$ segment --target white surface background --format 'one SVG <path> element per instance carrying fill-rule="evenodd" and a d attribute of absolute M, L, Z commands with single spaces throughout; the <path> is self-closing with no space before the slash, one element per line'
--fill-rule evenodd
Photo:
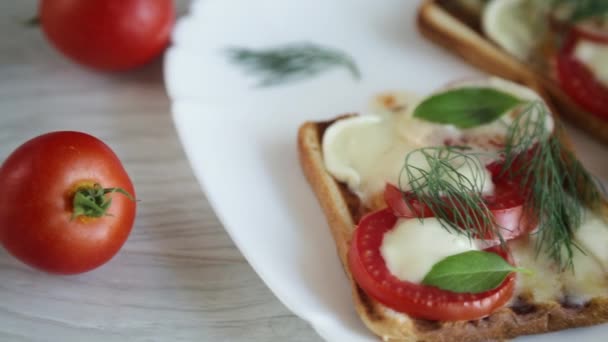
<path fill-rule="evenodd" d="M 38 29 L 24 27 L 21 23 L 35 15 L 37 0 L 0 0 L 0 161 L 25 140 L 50 130 L 73 129 L 92 133 L 107 142 L 122 159 L 135 184 L 140 200 L 135 228 L 123 250 L 108 264 L 88 274 L 66 277 L 46 275 L 23 266 L 0 249 L 0 341 L 56 341 L 60 342 L 119 341 L 320 341 L 319 337 L 305 322 L 292 315 L 263 284 L 233 244 L 216 218 L 194 178 L 176 135 L 170 112 L 170 103 L 164 90 L 161 59 L 138 71 L 115 75 L 88 71 L 66 60 L 49 46 Z M 185 13 L 189 0 L 177 0 L 179 12 Z"/>

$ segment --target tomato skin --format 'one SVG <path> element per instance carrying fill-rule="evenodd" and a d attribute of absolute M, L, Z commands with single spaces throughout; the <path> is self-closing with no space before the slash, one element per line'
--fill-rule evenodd
<path fill-rule="evenodd" d="M 168 43 L 175 18 L 173 0 L 166 0 L 41 0 L 39 7 L 39 15 L 43 31 L 56 48 L 76 62 L 99 70 L 118 71 L 129 69 L 146 63 L 162 52 Z"/>
<path fill-rule="evenodd" d="M 516 238 L 531 231 L 535 228 L 537 222 L 529 217 L 529 213 L 523 209 L 524 203 L 524 199 L 519 190 L 519 184 L 515 181 L 506 180 L 504 176 L 500 179 L 494 177 L 495 189 L 496 195 L 488 196 L 484 196 L 485 203 L 494 216 L 494 222 L 498 228 L 503 239 L 508 240 Z M 384 194 L 385 201 L 393 214 L 399 217 L 408 218 L 420 218 L 433 217 L 434 215 L 430 209 L 415 198 L 408 199 L 412 209 L 406 204 L 403 193 L 395 186 L 387 183 Z M 488 243 L 491 245 L 500 242 L 498 237 L 494 236 L 492 232 L 488 231 L 484 236 L 479 236 L 476 238 L 487 240 L 494 240 L 496 243 Z M 488 166 L 493 169 L 501 167 L 493 165 Z M 448 202 L 446 198 L 446 206 L 449 207 Z"/>
<path fill-rule="evenodd" d="M 127 239 L 135 219 L 136 203 L 123 194 L 111 193 L 112 202 L 107 216 L 97 218 L 79 217 L 72 219 L 72 201 L 74 192 L 78 186 L 97 183 L 104 187 L 121 187 L 135 197 L 135 190 L 119 159 L 109 147 L 99 140 L 87 134 L 76 132 L 54 132 L 39 136 L 23 144 L 8 157 L 0 168 L 0 218 L 0 243 L 16 258 L 33 267 L 50 273 L 65 274 L 75 274 L 91 270 L 105 263 L 115 255 Z"/>
<path fill-rule="evenodd" d="M 593 27 L 588 25 L 576 25 L 572 27 L 573 33 L 582 38 L 583 39 L 590 40 L 597 43 L 604 44 L 608 44 L 608 32 L 604 32 Z"/>
<path fill-rule="evenodd" d="M 608 42 L 593 33 L 580 33 L 580 30 L 571 30 L 567 37 L 563 46 L 556 58 L 556 68 L 558 81 L 562 89 L 577 103 L 585 110 L 603 119 L 608 119 L 608 88 L 599 82 L 591 71 L 582 63 L 574 57 L 574 52 L 579 41 L 582 40 L 590 40 L 599 43 L 608 44 Z"/>
<path fill-rule="evenodd" d="M 412 208 L 406 204 L 406 200 L 402 191 L 395 186 L 389 183 L 385 185 L 384 198 L 386 203 L 393 213 L 395 215 L 399 217 L 410 218 L 419 218 L 434 217 L 433 213 L 430 208 L 422 203 L 414 197 L 407 199 Z"/>
<path fill-rule="evenodd" d="M 387 306 L 397 311 L 403 312 L 415 318 L 450 321 L 479 319 L 490 314 L 507 303 L 513 294 L 515 286 L 515 274 L 510 274 L 500 286 L 492 290 L 477 294 L 463 293 L 455 293 L 434 287 L 421 285 L 400 280 L 390 273 L 379 250 L 384 234 L 394 227 L 398 217 L 394 216 L 389 208 L 369 214 L 363 218 L 354 232 L 348 255 L 349 267 L 356 282 L 367 294 Z M 511 262 L 506 252 L 500 251 L 496 247 L 488 251 L 495 252 Z"/>

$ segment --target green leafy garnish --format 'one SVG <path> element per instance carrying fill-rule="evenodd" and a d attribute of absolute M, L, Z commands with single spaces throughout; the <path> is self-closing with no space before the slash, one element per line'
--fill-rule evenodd
<path fill-rule="evenodd" d="M 482 198 L 482 187 L 485 182 L 485 167 L 476 155 L 469 153 L 464 148 L 452 146 L 442 146 L 417 149 L 409 153 L 405 159 L 405 163 L 399 178 L 399 188 L 404 189 L 406 184 L 402 184 L 402 179 L 406 179 L 409 192 L 404 192 L 404 196 L 411 196 L 430 209 L 444 228 L 459 234 L 465 234 L 470 238 L 482 236 L 499 236 L 492 214 L 485 204 Z M 405 203 L 416 213 L 410 201 L 406 199 Z M 422 165 L 412 160 L 423 160 Z M 470 170 L 470 174 L 464 174 L 464 170 Z"/>
<path fill-rule="evenodd" d="M 571 268 L 574 249 L 581 249 L 574 240 L 574 234 L 581 224 L 584 207 L 598 208 L 602 197 L 593 176 L 589 173 L 568 148 L 564 146 L 559 137 L 562 128 L 557 126 L 553 134 L 546 129 L 546 119 L 550 115 L 545 105 L 538 100 L 529 104 L 521 115 L 517 117 L 509 128 L 505 145 L 505 162 L 501 173 L 515 179 L 520 179 L 520 189 L 528 189 L 529 193 L 524 207 L 532 217 L 538 217 L 539 221 L 537 251 L 544 251 L 556 261 L 561 268 Z M 528 155 L 522 158 L 524 152 Z"/>
<path fill-rule="evenodd" d="M 515 267 L 510 264 L 500 256 L 494 253 L 479 251 L 469 251 L 447 257 L 434 265 L 431 270 L 425 277 L 422 282 L 423 285 L 435 286 L 441 289 L 459 293 L 479 293 L 491 290 L 497 288 L 511 272 L 518 272 L 531 273 L 528 270 Z"/>
<path fill-rule="evenodd" d="M 253 49 L 237 47 L 228 49 L 228 55 L 231 61 L 240 66 L 249 73 L 260 78 L 258 85 L 263 87 L 276 85 L 288 82 L 302 80 L 319 74 L 333 68 L 342 67 L 349 71 L 354 79 L 360 80 L 360 72 L 352 57 L 339 50 L 310 43 L 293 43 L 285 45 L 263 49 Z"/>
<path fill-rule="evenodd" d="M 501 92 L 491 88 L 477 87 L 468 87 L 451 90 L 434 95 L 430 97 L 417 106 L 414 112 L 414 117 L 435 123 L 446 124 L 450 124 L 462 129 L 474 127 L 492 122 L 500 117 L 507 111 L 518 105 L 522 102 L 512 95 Z"/>
<path fill-rule="evenodd" d="M 556 10 L 565 9 L 568 13 L 568 21 L 574 22 L 578 22 L 586 19 L 603 16 L 608 14 L 608 1 L 604 0 L 553 0 L 553 5 Z"/>
<path fill-rule="evenodd" d="M 500 175 L 518 183 L 525 199 L 524 206 L 527 216 L 538 218 L 538 237 L 536 245 L 537 253 L 545 251 L 562 269 L 574 267 L 572 261 L 575 249 L 583 250 L 574 240 L 575 233 L 581 224 L 584 207 L 598 209 L 603 195 L 593 177 L 559 138 L 562 128 L 557 125 L 552 133 L 546 126 L 550 115 L 545 104 L 540 101 L 532 101 L 522 107 L 521 112 L 508 128 L 504 148 L 497 153 L 505 158 Z M 466 175 L 459 171 L 461 166 L 467 164 L 478 167 L 482 165 L 478 155 L 461 148 L 452 146 L 441 146 L 415 150 L 406 156 L 405 163 L 400 176 L 400 184 L 404 197 L 412 196 L 428 207 L 446 229 L 457 234 L 465 234 L 469 237 L 494 236 L 504 242 L 492 214 L 483 201 L 479 178 L 482 173 Z M 412 156 L 422 154 L 428 166 L 421 167 L 412 162 Z M 407 179 L 407 184 L 401 184 L 401 178 Z M 407 205 L 411 206 L 410 201 L 406 200 Z M 475 101 L 472 96 L 468 101 Z"/>

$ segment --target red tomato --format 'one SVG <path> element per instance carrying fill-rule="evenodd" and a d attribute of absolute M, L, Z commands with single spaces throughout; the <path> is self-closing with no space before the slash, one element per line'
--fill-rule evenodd
<path fill-rule="evenodd" d="M 115 71 L 129 69 L 146 63 L 161 53 L 168 44 L 171 30 L 174 22 L 174 9 L 173 0 L 41 0 L 39 12 L 42 28 L 49 40 L 64 54 L 79 63 L 97 69 Z"/>
<path fill-rule="evenodd" d="M 581 24 L 571 27 L 575 32 L 575 34 L 583 39 L 591 40 L 597 43 L 604 44 L 608 44 L 608 33 L 589 24 Z"/>
<path fill-rule="evenodd" d="M 510 274 L 500 286 L 492 290 L 477 294 L 463 293 L 456 293 L 429 286 L 422 285 L 400 280 L 390 273 L 380 252 L 380 248 L 385 233 L 393 228 L 398 218 L 391 213 L 390 209 L 384 209 L 363 217 L 354 233 L 348 254 L 350 270 L 358 285 L 370 296 L 387 306 L 393 309 L 417 318 L 433 320 L 466 320 L 477 319 L 488 315 L 498 308 L 504 305 L 513 295 L 515 280 L 514 274 Z M 495 252 L 511 262 L 506 253 L 495 248 L 487 251 Z"/>
<path fill-rule="evenodd" d="M 527 212 L 523 209 L 524 200 L 522 195 L 519 190 L 519 186 L 516 182 L 504 179 L 493 179 L 495 184 L 495 195 L 484 197 L 485 204 L 494 216 L 494 222 L 499 229 L 502 238 L 506 240 L 513 239 L 535 228 L 535 221 L 528 218 Z M 433 212 L 416 198 L 403 193 L 396 187 L 388 183 L 385 188 L 384 197 L 388 206 L 394 215 L 405 218 L 430 217 L 434 216 Z M 482 239 L 498 241 L 498 238 L 489 231 L 486 236 L 477 237 Z M 410 197 L 407 200 L 412 208 L 406 204 L 406 197 Z M 450 205 L 447 199 L 446 199 L 446 207 Z M 452 208 L 446 208 L 447 211 Z"/>
<path fill-rule="evenodd" d="M 427 206 L 422 203 L 409 192 L 404 193 L 394 185 L 387 183 L 385 187 L 384 195 L 384 199 L 389 208 L 392 210 L 393 214 L 399 217 L 410 218 L 417 218 L 434 217 L 433 212 Z"/>
<path fill-rule="evenodd" d="M 129 194 L 135 196 L 134 188 L 130 179 L 117 157 L 107 145 L 90 135 L 76 132 L 54 132 L 39 136 L 23 144 L 8 157 L 0 168 L 0 242 L 12 255 L 31 266 L 51 273 L 72 274 L 84 272 L 102 265 L 114 256 L 125 242 L 134 223 L 136 204 L 132 197 L 116 192 L 88 197 L 100 205 L 103 201 L 112 200 L 106 213 L 75 215 L 74 199 L 77 193 L 81 195 L 99 188 L 96 184 L 104 188 L 121 188 Z"/>
<path fill-rule="evenodd" d="M 608 44 L 608 38 L 598 36 L 597 33 L 591 33 L 587 32 L 582 34 L 580 30 L 572 30 L 566 39 L 564 44 L 557 57 L 557 75 L 559 83 L 563 90 L 576 102 L 584 109 L 601 118 L 608 119 L 608 88 L 597 80 L 591 70 L 574 56 L 574 52 L 578 43 L 582 40 L 591 40 L 597 43 Z"/>

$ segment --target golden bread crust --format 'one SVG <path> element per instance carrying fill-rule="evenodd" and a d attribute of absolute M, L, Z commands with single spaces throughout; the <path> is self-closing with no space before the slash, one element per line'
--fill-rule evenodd
<path fill-rule="evenodd" d="M 555 80 L 548 75 L 542 74 L 531 69 L 523 62 L 510 55 L 480 34 L 477 28 L 470 26 L 470 19 L 466 17 L 455 17 L 459 14 L 445 8 L 442 1 L 434 0 L 425 0 L 419 10 L 417 20 L 418 29 L 424 36 L 458 55 L 471 64 L 489 73 L 517 82 L 528 84 L 539 84 L 550 94 L 553 100 L 560 110 L 560 114 L 571 123 L 587 131 L 593 136 L 604 143 L 608 143 L 608 120 L 603 120 L 594 115 L 583 110 L 566 94 L 562 90 Z M 465 22 L 469 22 L 468 26 Z"/>
<path fill-rule="evenodd" d="M 386 341 L 451 341 L 500 341 L 522 335 L 535 334 L 575 327 L 593 325 L 608 321 L 608 298 L 595 298 L 583 306 L 570 306 L 556 302 L 536 303 L 522 296 L 513 301 L 511 305 L 495 312 L 488 317 L 479 320 L 451 322 L 431 321 L 413 319 L 404 314 L 394 312 L 368 296 L 354 281 L 348 266 L 347 256 L 352 234 L 356 224 L 365 211 L 356 195 L 350 192 L 345 185 L 335 180 L 325 169 L 322 153 L 322 138 L 325 130 L 334 120 L 326 122 L 306 122 L 300 128 L 298 134 L 298 150 L 301 167 L 319 202 L 326 217 L 334 239 L 339 257 L 351 284 L 356 311 L 369 329 Z"/>

